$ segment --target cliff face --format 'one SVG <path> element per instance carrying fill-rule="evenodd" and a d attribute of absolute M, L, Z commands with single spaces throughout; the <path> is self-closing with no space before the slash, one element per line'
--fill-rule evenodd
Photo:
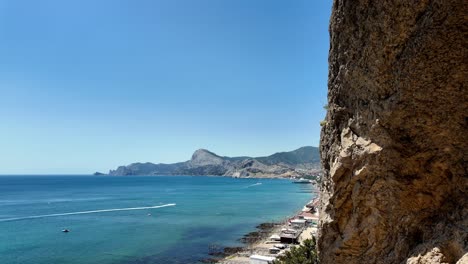
<path fill-rule="evenodd" d="M 353 1 L 335 0 L 330 24 L 331 44 L 329 58 L 329 102 L 326 123 L 322 128 L 321 156 L 325 174 L 322 186 L 321 231 L 319 239 L 319 250 L 322 263 L 456 263 L 468 250 L 468 182 L 467 178 L 468 130 L 468 92 L 464 86 L 468 77 L 466 39 L 468 6 L 464 0 L 380 1 Z"/>

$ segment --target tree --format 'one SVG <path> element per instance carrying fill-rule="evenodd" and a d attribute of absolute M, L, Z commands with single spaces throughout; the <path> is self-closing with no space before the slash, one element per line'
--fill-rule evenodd
<path fill-rule="evenodd" d="M 293 247 L 283 255 L 278 257 L 272 264 L 318 264 L 318 257 L 316 247 L 316 242 L 315 238 L 311 238 L 313 239 L 308 239 L 304 241 L 301 245 Z"/>

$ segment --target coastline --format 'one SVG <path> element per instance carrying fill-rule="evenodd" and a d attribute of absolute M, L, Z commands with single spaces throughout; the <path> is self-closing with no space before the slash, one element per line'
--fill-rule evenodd
<path fill-rule="evenodd" d="M 270 174 L 262 176 L 257 175 L 249 176 L 222 175 L 206 174 L 208 175 L 198 174 L 152 174 L 130 175 L 116 175 L 101 173 L 99 174 L 87 174 L 73 175 L 71 174 L 66 176 L 88 176 L 119 177 L 135 177 L 133 176 L 140 177 L 164 177 L 169 176 L 180 177 L 178 176 L 185 177 L 220 177 L 240 179 L 271 179 L 292 180 L 299 178 L 297 177 L 275 175 L 273 176 Z M 37 176 L 35 175 L 24 175 L 27 176 Z M 8 174 L 4 176 L 9 176 Z M 61 174 L 57 176 L 62 176 Z"/>
<path fill-rule="evenodd" d="M 317 225 L 306 225 L 301 231 L 298 237 L 297 243 L 290 243 L 286 244 L 276 240 L 271 240 L 271 236 L 279 234 L 283 231 L 282 230 L 291 228 L 290 220 L 301 218 L 306 214 L 312 214 L 318 218 L 318 208 L 316 208 L 318 201 L 318 196 L 314 196 L 312 200 L 305 205 L 303 209 L 290 216 L 285 217 L 282 221 L 270 223 L 262 223 L 257 226 L 255 231 L 245 234 L 240 240 L 246 245 L 242 247 L 226 247 L 222 251 L 211 254 L 213 258 L 204 259 L 200 262 L 205 263 L 232 264 L 250 264 L 249 256 L 258 255 L 269 257 L 276 257 L 282 254 L 292 246 L 301 244 L 305 239 L 310 239 L 317 234 Z M 279 244 L 287 245 L 285 246 L 287 247 L 276 254 L 270 253 L 271 248 Z M 316 206 L 309 211 L 309 205 Z M 223 256 L 221 259 L 215 257 Z M 318 194 L 315 190 L 313 193 Z"/>
<path fill-rule="evenodd" d="M 2 179 L 2 186 L 10 186 L 6 193 L 2 193 L 3 197 L 26 191 L 25 197 L 32 202 L 24 205 L 23 200 L 17 199 L 21 205 L 2 212 L 14 216 L 29 216 L 35 210 L 47 213 L 64 213 L 87 210 L 103 210 L 115 208 L 128 208 L 146 204 L 154 200 L 155 205 L 160 202 L 177 203 L 178 207 L 145 212 L 111 213 L 77 218 L 65 216 L 43 221 L 30 221 L 26 228 L 19 228 L 24 222 L 10 222 L 3 224 L 8 227 L 4 234 L 8 238 L 18 238 L 22 245 L 33 245 L 38 250 L 21 254 L 21 261 L 15 260 L 21 250 L 20 245 L 10 254 L 3 255 L 9 263 L 26 263 L 46 247 L 55 250 L 43 254 L 44 258 L 33 262 L 46 264 L 54 261 L 54 252 L 66 252 L 65 256 L 72 263 L 78 253 L 82 262 L 92 263 L 100 257 L 99 263 L 137 263 L 146 261 L 156 263 L 198 263 L 202 259 L 211 257 L 208 253 L 225 246 L 240 247 L 227 249 L 222 253 L 228 256 L 255 244 L 255 234 L 243 244 L 239 240 L 246 234 L 261 230 L 268 235 L 268 225 L 259 225 L 263 222 L 282 221 L 293 215 L 313 197 L 314 187 L 310 184 L 299 186 L 286 181 L 268 180 L 235 180 L 228 177 L 204 177 L 200 179 L 195 177 L 150 177 L 143 179 L 143 177 L 61 177 L 39 177 Z M 31 236 L 31 230 L 39 235 L 57 238 L 46 241 Z M 93 250 L 88 250 L 86 245 L 91 242 L 97 245 Z M 109 235 L 115 238 L 111 248 L 107 242 Z M 51 187 L 62 191 L 49 196 Z M 66 235 L 60 231 L 66 228 L 72 231 Z M 63 238 L 74 243 L 61 243 Z M 27 180 L 29 190 L 22 186 Z M 125 196 L 125 201 L 113 198 Z M 5 248 L 5 241 L 0 246 L 0 251 Z M 250 186 L 259 181 L 264 184 Z M 159 194 L 163 199 L 154 197 Z M 127 254 L 130 250 L 137 253 Z M 94 188 L 86 188 L 89 186 L 99 186 Z M 126 221 L 121 221 L 121 214 Z M 135 224 L 129 225 L 127 220 Z M 232 195 L 225 196 L 230 191 Z M 103 256 L 100 252 L 107 252 Z"/>

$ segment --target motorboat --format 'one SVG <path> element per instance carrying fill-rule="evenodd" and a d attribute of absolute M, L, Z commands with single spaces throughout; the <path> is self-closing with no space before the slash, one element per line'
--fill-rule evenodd
<path fill-rule="evenodd" d="M 312 182 L 312 181 L 307 179 L 301 178 L 299 179 L 298 179 L 294 181 L 293 182 L 293 183 L 300 184 L 308 184 Z"/>

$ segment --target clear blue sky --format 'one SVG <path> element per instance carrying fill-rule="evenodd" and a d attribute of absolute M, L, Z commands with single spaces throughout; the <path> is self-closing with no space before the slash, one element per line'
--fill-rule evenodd
<path fill-rule="evenodd" d="M 332 1 L 297 0 L 120 0 L 0 0 L 0 174 L 30 174 L 91 173 L 138 161 L 171 162 L 188 160 L 195 149 L 205 148 L 222 155 L 233 156 L 240 155 L 259 156 L 319 143 L 320 123 L 325 114 L 329 40 L 328 29 Z"/>

